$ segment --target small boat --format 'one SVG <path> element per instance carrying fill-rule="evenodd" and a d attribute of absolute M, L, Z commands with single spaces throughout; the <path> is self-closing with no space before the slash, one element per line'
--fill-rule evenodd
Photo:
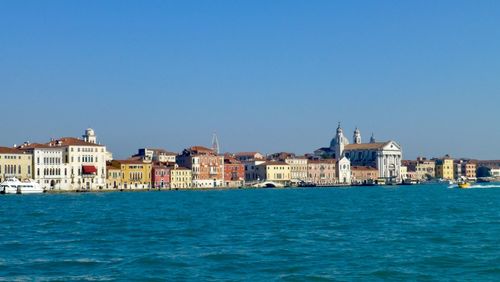
<path fill-rule="evenodd" d="M 463 181 L 465 182 L 460 182 L 457 184 L 459 188 L 470 188 L 471 186 L 472 185 L 468 182 Z"/>
<path fill-rule="evenodd" d="M 0 184 L 0 193 L 5 194 L 24 194 L 43 193 L 44 189 L 37 183 L 32 180 L 24 181 L 20 181 L 16 178 L 10 178 L 5 181 L 1 183 Z"/>
<path fill-rule="evenodd" d="M 5 194 L 17 194 L 17 185 L 21 182 L 17 179 L 15 178 L 9 178 L 4 181 L 5 182 L 0 183 L 0 193 Z"/>

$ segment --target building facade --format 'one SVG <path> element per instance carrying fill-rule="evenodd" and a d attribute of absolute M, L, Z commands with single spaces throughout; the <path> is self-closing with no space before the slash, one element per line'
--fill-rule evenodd
<path fill-rule="evenodd" d="M 112 166 L 121 170 L 122 174 L 122 179 L 123 189 L 147 189 L 152 188 L 151 182 L 151 178 L 152 164 L 138 160 L 134 160 L 113 160 L 111 163 Z"/>
<path fill-rule="evenodd" d="M 330 159 L 324 159 L 322 160 L 308 160 L 308 164 L 307 177 L 306 182 L 314 184 L 318 186 L 327 186 L 336 184 L 336 160 Z"/>
<path fill-rule="evenodd" d="M 170 170 L 171 175 L 170 176 L 170 185 L 172 189 L 186 189 L 191 188 L 193 187 L 192 182 L 192 173 L 191 169 L 176 166 Z"/>
<path fill-rule="evenodd" d="M 290 165 L 284 162 L 272 161 L 268 161 L 257 166 L 257 171 L 258 177 L 262 180 L 279 183 L 285 185 L 290 184 L 291 176 L 291 172 Z"/>
<path fill-rule="evenodd" d="M 171 175 L 170 170 L 171 170 L 173 166 L 169 166 L 164 163 L 157 162 L 152 164 L 151 176 L 152 186 L 154 188 L 159 189 L 170 188 L 170 183 Z"/>
<path fill-rule="evenodd" d="M 336 168 L 337 182 L 338 184 L 349 185 L 352 183 L 351 176 L 351 164 L 350 160 L 346 157 L 343 157 L 342 159 L 337 162 Z"/>
<path fill-rule="evenodd" d="M 259 168 L 258 166 L 266 162 L 263 160 L 248 160 L 243 162 L 245 173 L 245 181 L 248 183 L 254 182 L 258 182 L 263 180 L 260 176 L 259 172 Z"/>
<path fill-rule="evenodd" d="M 293 182 L 297 182 L 306 181 L 308 177 L 308 159 L 304 157 L 296 157 L 292 158 L 286 158 L 284 162 L 290 165 L 291 175 L 291 181 Z"/>
<path fill-rule="evenodd" d="M 359 184 L 363 184 L 372 183 L 379 178 L 378 169 L 377 169 L 373 167 L 363 166 L 353 166 L 351 167 L 352 177 L 352 183 Z M 406 175 L 406 172 L 403 174 Z"/>
<path fill-rule="evenodd" d="M 401 182 L 400 170 L 402 158 L 402 149 L 400 145 L 394 141 L 376 142 L 373 134 L 369 143 L 362 143 L 361 134 L 358 128 L 354 133 L 354 143 L 350 144 L 347 138 L 344 136 L 343 131 L 339 124 L 336 135 L 332 140 L 329 148 L 321 148 L 315 151 L 315 156 L 326 158 L 335 158 L 339 160 L 346 156 L 354 166 L 368 166 L 377 168 L 379 172 L 379 176 L 393 182 Z"/>
<path fill-rule="evenodd" d="M 15 149 L 17 148 L 0 147 L 0 182 L 4 181 L 8 178 L 14 177 L 20 180 L 30 179 L 33 178 L 33 173 L 32 154 L 29 153 L 23 150 Z"/>
<path fill-rule="evenodd" d="M 245 165 L 240 162 L 234 158 L 230 157 L 224 157 L 224 182 L 226 187 L 243 187 L 245 184 Z"/>
<path fill-rule="evenodd" d="M 181 155 L 177 156 L 177 162 L 179 166 L 188 168 L 192 170 L 193 186 L 196 188 L 205 188 L 224 187 L 224 157 L 220 155 L 215 154 L 213 150 L 200 146 L 194 146 L 183 151 Z"/>
<path fill-rule="evenodd" d="M 58 139 L 52 139 L 50 142 L 42 144 L 31 144 L 27 142 L 17 148 L 33 155 L 33 172 L 34 180 L 40 184 L 44 189 L 61 190 L 91 190 L 102 189 L 106 187 L 106 160 L 112 154 L 107 151 L 106 147 L 97 143 L 97 139 L 94 130 L 88 128 L 81 139 L 70 137 L 66 137 Z"/>
<path fill-rule="evenodd" d="M 448 157 L 443 157 L 445 158 L 437 159 L 436 162 L 436 178 L 447 180 L 453 180 L 455 176 L 454 171 L 454 160 Z"/>

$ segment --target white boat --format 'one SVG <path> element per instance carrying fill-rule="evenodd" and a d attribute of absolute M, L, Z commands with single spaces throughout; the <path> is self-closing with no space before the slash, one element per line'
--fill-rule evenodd
<path fill-rule="evenodd" d="M 24 181 L 19 181 L 18 179 L 14 178 L 10 178 L 5 181 L 1 183 L 0 184 L 0 192 L 6 194 L 24 194 L 43 193 L 44 189 L 37 183 L 32 180 Z"/>

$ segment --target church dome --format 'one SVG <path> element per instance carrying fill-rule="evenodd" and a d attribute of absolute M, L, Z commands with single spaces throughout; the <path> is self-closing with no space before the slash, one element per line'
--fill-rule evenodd
<path fill-rule="evenodd" d="M 335 137 L 331 140 L 330 147 L 330 148 L 334 148 L 337 142 L 336 137 Z M 349 144 L 349 142 L 347 138 L 342 138 L 343 140 L 343 145 L 345 146 Z"/>

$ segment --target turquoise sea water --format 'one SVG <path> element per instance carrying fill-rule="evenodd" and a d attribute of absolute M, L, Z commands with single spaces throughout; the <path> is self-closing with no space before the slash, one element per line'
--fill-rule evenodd
<path fill-rule="evenodd" d="M 143 192 L 139 193 L 98 193 L 45 195 L 7 195 L 0 197 L 0 280 L 71 281 L 89 280 L 98 281 L 128 280 L 143 281 L 280 281 L 439 280 L 500 281 L 500 186 L 482 189 L 453 189 L 437 185 L 422 186 L 286 189 Z"/>

